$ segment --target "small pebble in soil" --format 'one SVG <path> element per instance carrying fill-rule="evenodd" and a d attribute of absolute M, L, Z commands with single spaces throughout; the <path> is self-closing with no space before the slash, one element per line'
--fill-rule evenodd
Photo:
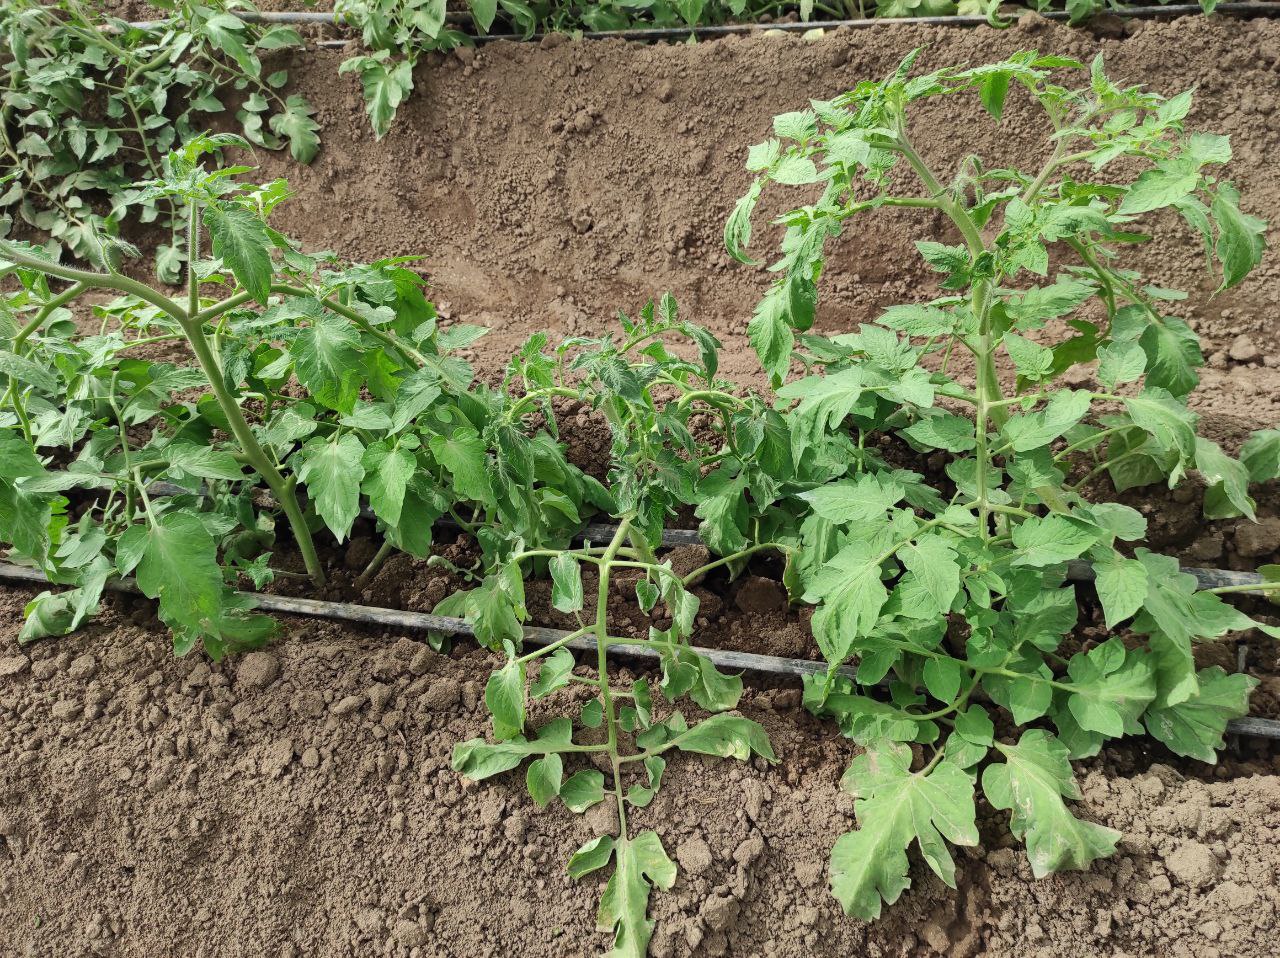
<path fill-rule="evenodd" d="M 271 684 L 280 674 L 280 661 L 273 655 L 266 652 L 252 652 L 242 657 L 238 665 L 236 675 L 236 685 L 245 688 L 263 688 Z"/>
<path fill-rule="evenodd" d="M 1165 863 L 1168 870 L 1179 882 L 1194 888 L 1201 888 L 1213 882 L 1219 875 L 1222 865 L 1206 845 L 1192 841 L 1182 845 L 1169 856 Z"/>
<path fill-rule="evenodd" d="M 1228 350 L 1228 354 L 1231 360 L 1242 363 L 1255 362 L 1261 358 L 1261 352 L 1251 336 L 1247 334 L 1240 334 L 1232 342 Z"/>
<path fill-rule="evenodd" d="M 93 677 L 97 671 L 97 662 L 93 654 L 86 654 L 73 659 L 68 669 L 68 675 L 75 680 L 84 681 Z"/>
<path fill-rule="evenodd" d="M 1260 518 L 1257 523 L 1242 523 L 1237 526 L 1235 537 L 1235 550 L 1241 557 L 1255 558 L 1266 556 L 1280 549 L 1280 518 L 1272 517 Z"/>
<path fill-rule="evenodd" d="M 356 695 L 349 695 L 343 698 L 333 705 L 329 711 L 336 716 L 346 716 L 360 709 L 367 702 L 367 697 L 361 693 Z"/>

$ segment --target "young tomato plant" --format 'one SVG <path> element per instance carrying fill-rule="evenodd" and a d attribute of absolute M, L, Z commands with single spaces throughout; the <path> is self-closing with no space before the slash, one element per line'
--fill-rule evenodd
<path fill-rule="evenodd" d="M 136 572 L 140 589 L 155 599 L 181 653 L 201 639 L 213 655 L 265 639 L 270 626 L 225 584 L 244 572 L 260 586 L 276 572 L 268 563 L 278 515 L 286 523 L 306 578 L 320 586 L 326 575 L 313 535 L 322 526 L 341 543 L 365 502 L 389 544 L 418 556 L 429 555 L 433 522 L 469 492 L 466 458 L 455 452 L 475 438 L 471 367 L 449 353 L 484 332 L 465 326 L 442 332 L 418 276 L 394 261 L 355 266 L 304 254 L 266 223 L 272 208 L 288 194 L 283 182 L 242 188 L 230 177 L 241 170 L 206 171 L 198 162 L 202 154 L 247 143 L 229 135 L 198 138 L 163 161 L 163 177 L 138 189 L 181 206 L 186 220 L 187 293 L 177 298 L 118 273 L 88 271 L 58 264 L 36 247 L 0 241 L 0 269 L 17 275 L 21 288 L 5 299 L 2 322 L 13 337 L 0 355 L 4 389 L 0 433 L 6 452 L 0 487 L 0 538 L 70 591 L 34 602 L 23 638 L 68 632 L 93 611 L 107 577 Z M 96 334 L 76 336 L 68 307 L 101 290 L 125 295 L 95 309 L 102 320 Z M 139 350 L 172 341 L 186 347 L 176 362 L 146 360 Z M 161 478 L 179 486 L 176 495 L 158 496 L 150 485 Z"/>
<path fill-rule="evenodd" d="M 1117 261 L 1122 245 L 1148 239 L 1137 231 L 1149 212 L 1172 207 L 1201 235 L 1226 289 L 1242 280 L 1263 254 L 1262 222 L 1240 210 L 1238 193 L 1219 173 L 1232 154 L 1227 137 L 1185 130 L 1190 93 L 1168 99 L 1111 82 L 1102 67 L 1027 52 L 993 65 L 910 76 L 914 53 L 884 82 L 865 82 L 841 97 L 774 118 L 775 138 L 751 149 L 747 166 L 759 175 L 726 224 L 727 247 L 745 262 L 753 209 L 768 185 L 816 186 L 819 198 L 780 217 L 786 228 L 775 282 L 750 321 L 750 338 L 783 401 L 793 446 L 813 457 L 849 455 L 850 435 L 894 434 L 920 454 L 946 454 L 946 480 L 928 497 L 864 459 L 855 475 L 795 493 L 810 509 L 799 531 L 803 599 L 817 606 L 811 627 L 831 670 L 805 687 L 809 708 L 838 718 L 844 732 L 867 747 L 842 782 L 854 796 L 859 828 L 838 839 L 832 857 L 832 889 L 847 912 L 870 919 L 908 887 L 906 850 L 915 841 L 934 872 L 955 884 L 948 844 L 973 845 L 975 788 L 996 808 L 1011 810 L 1010 828 L 1025 841 L 1035 875 L 1084 866 L 1112 852 L 1118 833 L 1075 818 L 1066 801 L 1078 797 L 1069 760 L 1097 754 L 1105 740 L 1145 730 L 1178 754 L 1213 762 L 1228 719 L 1245 714 L 1253 678 L 1195 667 L 1193 643 L 1260 626 L 1162 557 L 1139 547 L 1146 520 L 1132 508 L 1082 497 L 1096 474 L 1107 473 L 1118 490 L 1200 471 L 1209 516 L 1253 516 L 1248 468 L 1196 433 L 1197 417 L 1185 405 L 1202 359 L 1194 332 L 1168 311 L 1183 295 L 1149 284 Z M 885 207 L 939 211 L 949 220 L 961 242 L 918 241 L 919 254 L 940 276 L 943 295 L 931 301 L 891 306 L 857 331 L 828 338 L 812 332 L 827 243 L 851 220 Z M 997 121 L 1014 89 L 1041 106 L 1053 130 L 1045 163 L 1036 170 L 996 168 L 971 155 L 951 177 L 940 174 L 910 139 L 908 112 L 919 100 L 974 92 Z M 1091 563 L 1104 624 L 1123 633 L 1095 645 L 1073 636 L 1081 606 L 1064 573 L 1076 561 Z M 1096 361 L 1099 390 L 1060 388 L 1054 382 L 1072 366 Z M 1263 479 L 1273 441 L 1263 433 L 1249 447 Z M 1088 70 L 1082 89 L 1058 84 L 1054 70 Z M 962 382 L 952 372 L 954 353 L 969 354 L 974 377 Z M 1134 178 L 1108 174 L 1122 159 L 1144 170 Z M 848 660 L 857 661 L 854 679 L 835 673 Z M 795 363 L 807 374 L 787 382 Z"/>
<path fill-rule="evenodd" d="M 34 0 L 13 0 L 0 7 L 0 30 L 11 53 L 0 65 L 7 81 L 0 97 L 0 236 L 7 235 L 16 219 L 46 234 L 51 254 L 65 248 L 83 259 L 101 262 L 101 247 L 128 222 L 162 224 L 170 236 L 156 248 L 156 273 L 166 283 L 179 280 L 186 248 L 178 239 L 184 225 L 178 209 L 163 198 L 132 189 L 135 179 L 160 177 L 164 154 L 202 130 L 202 120 L 228 109 L 223 97 L 235 94 L 235 116 L 245 137 L 260 146 L 277 150 L 287 143 L 295 159 L 309 163 L 320 145 L 311 107 L 301 95 L 280 93 L 288 78 L 285 69 L 268 72 L 261 59 L 275 51 L 303 45 L 294 29 L 281 25 L 261 27 L 244 21 L 235 12 L 254 8 L 245 2 L 158 0 L 172 18 L 156 29 L 139 30 L 81 0 L 45 3 Z"/>
<path fill-rule="evenodd" d="M 717 568 L 743 565 L 753 554 L 790 549 L 785 543 L 747 542 L 696 569 L 678 572 L 655 555 L 668 514 L 679 504 L 694 501 L 701 469 L 729 433 L 712 428 L 713 438 L 695 439 L 690 419 L 708 409 L 724 424 L 753 404 L 722 389 L 714 380 L 717 342 L 703 330 L 679 319 L 669 295 L 656 312 L 651 304 L 636 324 L 624 318 L 624 340 L 572 340 L 549 355 L 542 335 L 530 341 L 512 364 L 511 380 L 519 380 L 526 392 L 507 411 L 513 421 L 540 407 L 553 423 L 552 399 L 565 398 L 591 406 L 607 417 L 613 433 L 610 485 L 616 530 L 608 543 L 569 548 L 526 548 L 519 537 L 505 536 L 481 587 L 457 600 L 483 641 L 506 652 L 506 662 L 488 681 L 484 699 L 492 716 L 494 743 L 479 738 L 456 746 L 453 768 L 472 779 L 485 779 L 529 761 L 525 778 L 530 795 L 540 807 L 557 798 L 577 814 L 603 800 L 617 803 L 618 832 L 595 837 L 572 855 L 567 866 L 574 879 L 614 863 L 599 909 L 600 928 L 613 933 L 615 956 L 644 956 L 653 930 L 646 910 L 652 888 L 670 889 L 677 871 L 654 830 L 631 834 L 628 809 L 647 808 L 663 780 L 667 754 L 674 750 L 726 757 L 775 759 L 764 729 L 748 719 L 730 714 L 742 694 L 742 679 L 725 675 L 688 645 L 700 604 L 692 585 Z M 579 619 L 580 627 L 555 643 L 527 652 L 522 649 L 520 623 L 525 617 L 522 575 L 540 562 L 550 567 L 553 608 Z M 661 663 L 660 692 L 669 703 L 686 696 L 712 716 L 691 724 L 679 710 L 659 719 L 649 679 L 641 678 L 626 689 L 615 688 L 608 671 L 608 651 L 628 646 L 656 651 Z M 527 703 L 573 685 L 585 686 L 592 695 L 578 713 L 579 726 L 604 732 L 575 742 L 573 721 L 560 717 L 529 733 Z M 670 625 L 652 625 L 646 638 L 627 638 L 609 634 L 610 599 L 622 574 L 632 579 L 639 610 Z M 581 676 L 568 643 L 585 636 L 595 639 L 594 675 Z M 700 363 L 688 362 L 669 352 L 662 340 L 673 335 L 693 337 L 701 352 Z M 582 754 L 603 756 L 609 775 L 589 766 L 565 776 L 565 763 Z M 537 662 L 539 667 L 531 681 L 527 669 Z"/>

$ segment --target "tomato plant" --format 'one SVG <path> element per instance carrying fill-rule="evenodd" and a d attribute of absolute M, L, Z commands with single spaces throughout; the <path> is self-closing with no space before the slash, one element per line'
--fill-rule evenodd
<path fill-rule="evenodd" d="M 1035 875 L 1082 866 L 1112 852 L 1118 833 L 1074 818 L 1065 800 L 1078 797 L 1069 760 L 1097 754 L 1105 740 L 1146 730 L 1177 753 L 1212 762 L 1228 718 L 1245 714 L 1253 678 L 1195 667 L 1193 643 L 1260 626 L 1179 571 L 1176 561 L 1139 548 L 1147 521 L 1131 507 L 1083 497 L 1095 476 L 1105 473 L 1119 490 L 1200 472 L 1209 516 L 1253 516 L 1248 469 L 1196 432 L 1197 418 L 1185 405 L 1202 361 L 1196 335 L 1171 309 L 1184 295 L 1146 282 L 1118 262 L 1123 246 L 1149 239 L 1138 231 L 1145 214 L 1172 207 L 1201 235 L 1224 289 L 1238 283 L 1263 255 L 1263 222 L 1240 210 L 1238 193 L 1219 171 L 1232 155 L 1227 137 L 1185 130 L 1191 93 L 1168 98 L 1110 81 L 1102 66 L 1025 52 L 997 64 L 911 76 L 914 53 L 888 78 L 774 120 L 775 138 L 752 148 L 746 165 L 758 175 L 725 226 L 728 249 L 745 262 L 753 209 L 768 186 L 813 186 L 817 201 L 781 215 L 786 229 L 775 281 L 750 320 L 749 335 L 807 452 L 849 449 L 849 435 L 894 434 L 916 452 L 947 456 L 943 486 L 923 498 L 877 467 L 799 494 L 812 507 L 799 532 L 803 600 L 816 605 L 812 630 L 832 671 L 807 685 L 806 702 L 868 748 L 846 775 L 860 826 L 835 843 L 831 887 L 846 911 L 869 919 L 908 886 L 906 849 L 913 841 L 942 880 L 955 883 L 947 844 L 973 845 L 975 788 L 996 808 L 1011 810 L 1011 829 L 1026 842 Z M 892 307 L 854 332 L 828 337 L 814 331 L 827 244 L 852 221 L 885 207 L 941 211 L 961 242 L 920 239 L 915 248 L 940 278 L 941 297 Z M 911 140 L 907 114 L 922 99 L 973 93 L 997 121 L 1016 89 L 1041 106 L 1053 130 L 1046 162 L 1036 170 L 996 167 L 970 155 L 949 178 L 936 171 Z M 1097 645 L 1074 639 L 1081 598 L 1063 572 L 1076 559 L 1091 562 L 1104 625 L 1122 632 Z M 1054 384 L 1071 367 L 1096 361 L 1100 390 L 1060 388 Z M 1073 89 L 1054 80 L 1058 70 L 1087 71 L 1087 85 Z M 1109 173 L 1123 157 L 1146 167 L 1136 178 Z M 962 352 L 975 370 L 969 382 L 953 373 Z M 856 681 L 835 674 L 837 665 L 856 660 Z M 1016 736 L 997 733 L 1010 722 L 1026 729 Z"/>
<path fill-rule="evenodd" d="M 0 99 L 0 236 L 7 234 L 16 219 L 48 235 L 50 252 L 65 248 L 86 261 L 101 261 L 101 245 L 117 235 L 126 223 L 158 223 L 168 234 L 155 251 L 157 273 L 165 282 L 178 280 L 185 251 L 178 237 L 183 225 L 174 207 L 163 199 L 134 189 L 135 180 L 158 177 L 164 154 L 201 131 L 211 116 L 233 109 L 243 135 L 257 145 L 277 150 L 287 144 L 296 160 L 309 163 L 320 146 L 312 108 L 301 95 L 283 93 L 288 71 L 264 68 L 263 57 L 282 49 L 301 47 L 302 38 L 285 25 L 258 26 L 236 15 L 253 6 L 242 2 L 164 0 L 155 4 L 173 15 L 161 29 L 140 30 L 77 0 L 50 4 L 29 0 L 15 0 L 0 7 L 0 30 L 11 54 L 0 61 L 6 85 Z"/>
<path fill-rule="evenodd" d="M 737 705 L 743 690 L 741 677 L 725 675 L 689 645 L 700 603 L 691 586 L 715 569 L 743 564 L 756 552 L 788 552 L 786 543 L 719 539 L 724 555 L 693 570 L 679 572 L 655 555 L 668 515 L 679 504 L 695 501 L 704 464 L 729 450 L 734 423 L 758 404 L 723 390 L 715 380 L 717 342 L 704 330 L 680 320 L 669 295 L 655 308 L 651 303 L 636 323 L 624 318 L 624 339 L 571 340 L 554 351 L 544 350 L 545 336 L 535 337 L 515 359 L 511 372 L 526 390 L 510 411 L 513 417 L 541 405 L 553 423 L 556 396 L 592 406 L 606 417 L 613 433 L 609 486 L 616 529 L 608 544 L 556 549 L 528 549 L 515 539 L 476 591 L 454 597 L 484 639 L 506 651 L 506 663 L 488 679 L 484 700 L 492 716 L 494 743 L 478 738 L 455 747 L 453 768 L 471 778 L 484 779 L 528 762 L 527 790 L 540 807 L 558 798 L 576 814 L 605 799 L 617 803 L 618 832 L 595 837 L 570 856 L 567 869 L 575 879 L 613 863 L 614 868 L 600 905 L 600 926 L 614 935 L 614 955 L 644 955 L 653 929 L 646 910 L 652 887 L 669 890 L 678 872 L 654 830 L 630 835 L 627 809 L 648 807 L 661 784 L 671 750 L 749 760 L 755 754 L 771 762 L 775 758 L 764 729 L 750 719 L 725 713 Z M 521 650 L 519 622 L 524 618 L 522 565 L 543 561 L 550 568 L 553 608 L 579 618 L 580 628 L 556 642 L 528 653 Z M 678 709 L 659 721 L 650 680 L 641 677 L 627 689 L 614 689 L 608 671 L 608 650 L 617 646 L 645 646 L 660 653 L 659 691 L 670 703 L 686 696 L 712 716 L 691 724 Z M 580 709 L 577 723 L 586 730 L 605 726 L 604 742 L 575 743 L 572 720 L 559 717 L 527 736 L 527 700 L 542 698 L 573 683 L 585 685 L 593 694 Z M 634 579 L 635 602 L 643 613 L 670 624 L 651 624 L 647 638 L 611 636 L 608 626 L 613 581 L 621 573 Z M 595 676 L 576 675 L 574 656 L 565 646 L 582 635 L 596 640 Z M 582 753 L 603 755 L 610 776 L 595 768 L 583 768 L 564 778 L 564 761 Z M 700 363 L 682 360 L 663 343 L 672 336 L 693 338 L 700 350 Z M 696 438 L 690 420 L 700 408 L 715 410 L 719 424 L 710 437 Z M 531 682 L 526 669 L 537 661 L 539 670 Z M 587 582 L 594 586 L 593 602 L 586 601 Z M 633 739 L 634 749 L 623 751 L 624 736 Z"/>

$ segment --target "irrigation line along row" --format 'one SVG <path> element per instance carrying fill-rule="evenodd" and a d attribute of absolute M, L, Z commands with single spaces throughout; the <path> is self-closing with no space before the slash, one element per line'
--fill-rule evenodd
<path fill-rule="evenodd" d="M 1183 567 L 1182 572 L 1195 576 L 1199 590 L 1230 586 L 1260 586 L 1265 580 L 1260 574 L 1230 570 Z M 663 529 L 661 547 L 671 548 L 704 545 L 697 529 Z M 609 542 L 618 529 L 616 524 L 590 523 L 574 536 L 574 541 Z M 1092 582 L 1095 578 L 1095 572 L 1089 563 L 1082 561 L 1068 562 L 1067 581 Z M 164 481 L 158 481 L 148 485 L 148 493 L 155 497 L 192 494 L 192 490 Z M 449 517 L 442 517 L 436 521 L 436 526 L 456 530 L 462 528 Z M 375 514 L 366 506 L 359 511 L 361 518 L 376 522 Z M 1258 595 L 1267 594 L 1262 591 L 1249 590 L 1241 594 Z"/>
<path fill-rule="evenodd" d="M 473 627 L 463 619 L 418 612 L 257 593 L 240 593 L 253 599 L 262 611 L 419 631 L 430 631 L 474 637 Z M 693 650 L 725 670 L 789 676 L 799 676 L 826 673 L 826 664 L 819 661 L 779 657 L 693 646 Z M 1229 721 L 1227 730 L 1230 735 L 1280 739 L 1280 721 L 1254 717 Z M 50 585 L 47 579 L 39 570 L 0 562 L 0 580 L 30 585 Z M 550 628 L 527 626 L 523 629 L 525 644 L 543 646 L 563 640 L 570 633 Z M 661 653 L 659 647 L 642 645 L 609 646 L 607 652 L 610 656 L 659 660 Z M 593 637 L 583 636 L 566 642 L 567 647 L 583 653 L 596 652 L 597 644 Z M 108 589 L 128 594 L 140 594 L 132 578 L 108 582 Z M 853 680 L 857 670 L 843 665 L 837 671 Z"/>
<path fill-rule="evenodd" d="M 990 25 L 986 16 L 957 15 L 902 18 L 881 18 L 773 23 L 746 23 L 660 28 L 642 28 L 614 31 L 583 31 L 580 35 L 585 39 L 664 40 L 683 40 L 691 37 L 710 38 L 776 31 L 805 33 L 813 30 L 864 29 L 903 25 L 943 26 L 973 28 Z M 332 25 L 341 28 L 349 26 L 331 11 L 242 13 L 237 15 L 247 22 Z M 1155 19 L 1204 14 L 1199 3 L 1135 7 L 1125 10 L 1108 11 L 1110 15 L 1125 19 Z M 1213 13 L 1237 16 L 1280 16 L 1280 2 L 1230 2 L 1218 4 Z M 482 34 L 471 37 L 477 44 L 501 40 L 539 40 L 549 34 L 537 33 L 527 36 L 514 34 Z M 142 29 L 164 28 L 169 20 L 135 21 L 128 26 Z M 1038 15 L 1049 20 L 1068 22 L 1070 15 L 1067 11 L 1047 11 Z M 315 45 L 322 47 L 344 47 L 348 40 L 320 40 Z M 468 15 L 450 15 L 446 21 L 456 25 L 468 22 Z"/>

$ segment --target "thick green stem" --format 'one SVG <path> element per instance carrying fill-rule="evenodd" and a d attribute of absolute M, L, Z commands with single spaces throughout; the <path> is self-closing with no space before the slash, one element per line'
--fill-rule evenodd
<path fill-rule="evenodd" d="M 295 494 L 293 481 L 285 479 L 257 440 L 223 377 L 219 363 L 204 333 L 201 323 L 175 301 L 142 283 L 120 274 L 88 271 L 53 263 L 27 254 L 8 243 L 0 241 L 0 256 L 16 264 L 90 288 L 111 289 L 138 297 L 162 310 L 180 326 L 232 432 L 248 462 L 267 484 L 285 513 L 308 573 L 315 585 L 322 585 L 326 578 L 302 510 Z"/>
<path fill-rule="evenodd" d="M 595 630 L 597 641 L 597 666 L 600 692 L 607 732 L 607 744 L 613 772 L 613 788 L 618 807 L 619 823 L 619 836 L 624 838 L 627 833 L 625 802 L 622 791 L 617 726 L 609 680 L 607 653 L 610 644 L 607 629 L 607 620 L 610 576 L 613 561 L 628 538 L 632 519 L 626 516 L 620 523 L 605 553 L 599 568 Z"/>

